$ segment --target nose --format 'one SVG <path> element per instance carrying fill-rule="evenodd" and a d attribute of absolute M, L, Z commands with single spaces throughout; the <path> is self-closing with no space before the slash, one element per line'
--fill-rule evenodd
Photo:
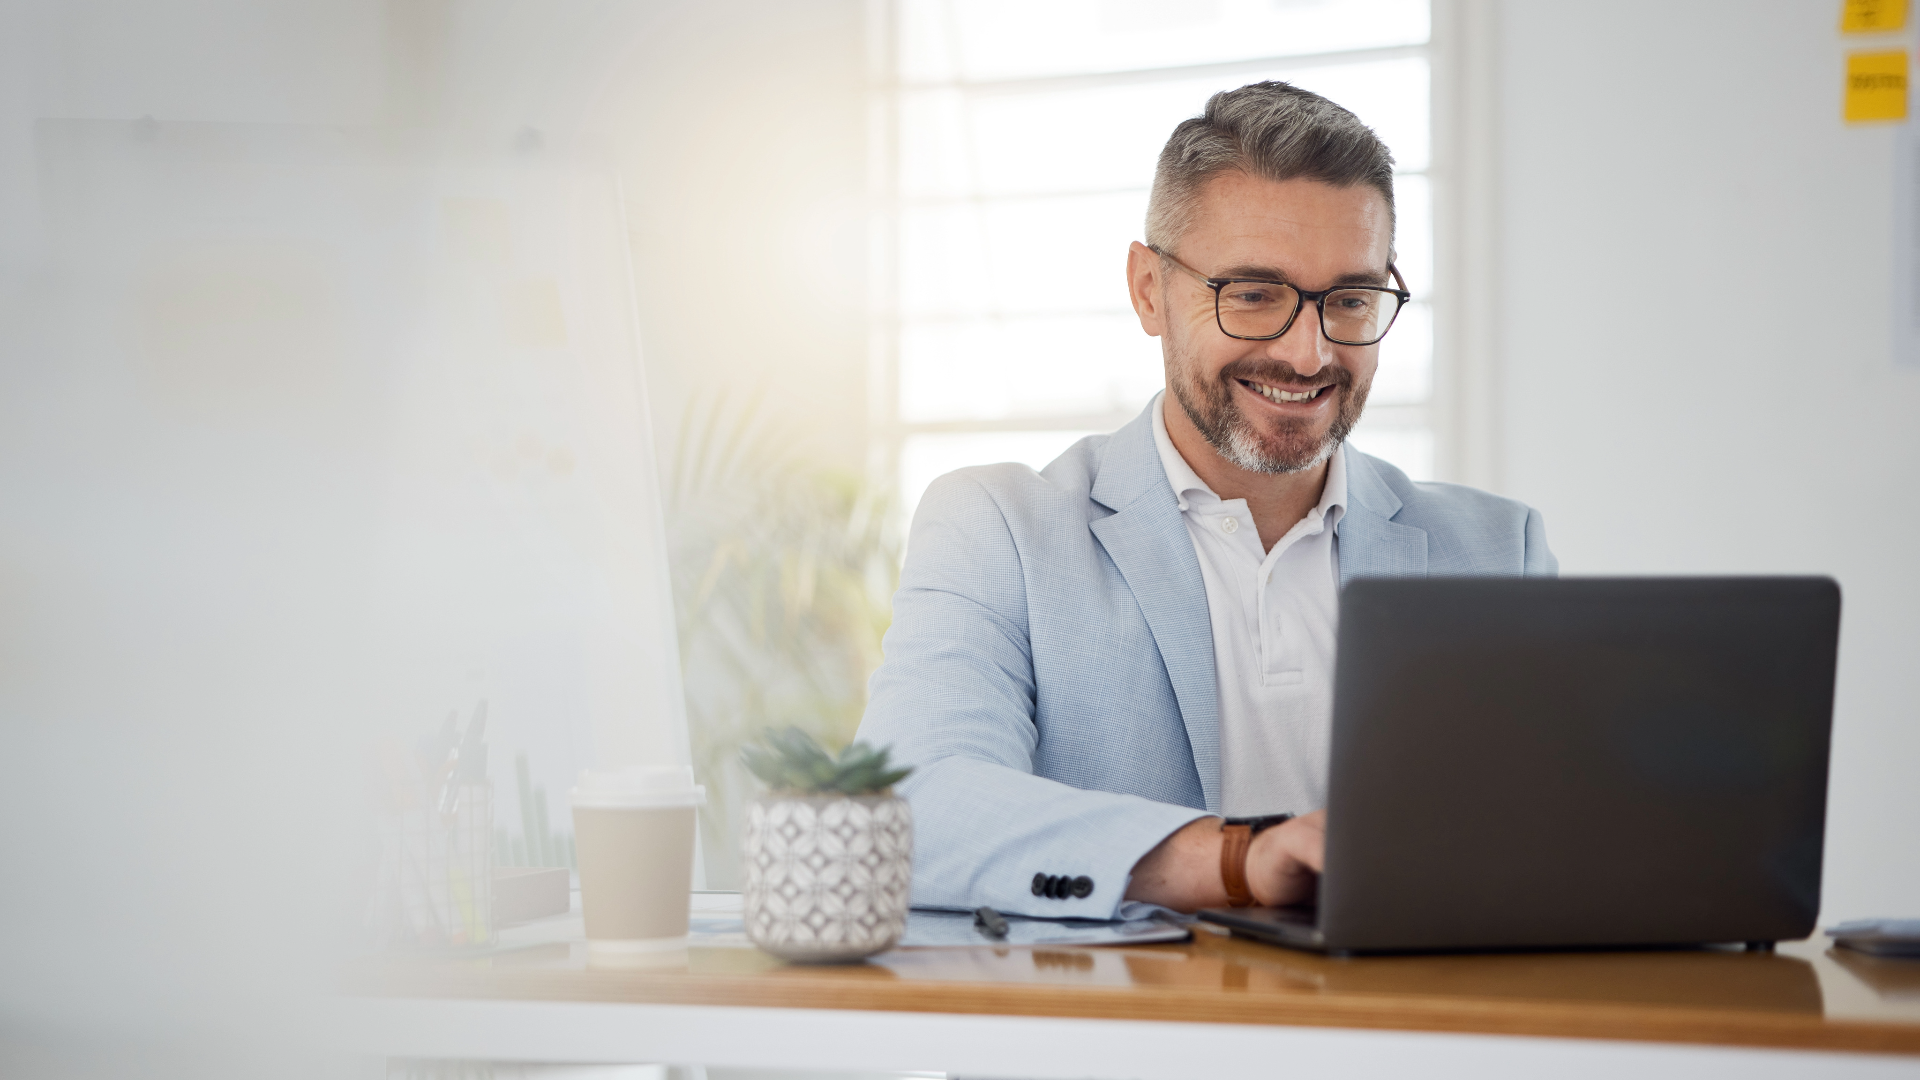
<path fill-rule="evenodd" d="M 1335 361 L 1334 345 L 1322 332 L 1318 304 L 1305 300 L 1291 326 L 1279 337 L 1267 342 L 1267 353 L 1270 359 L 1287 362 L 1300 378 L 1310 378 Z"/>

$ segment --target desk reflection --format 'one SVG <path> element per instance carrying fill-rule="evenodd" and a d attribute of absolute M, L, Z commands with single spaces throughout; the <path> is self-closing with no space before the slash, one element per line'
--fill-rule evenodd
<path fill-rule="evenodd" d="M 600 972 L 588 965 L 582 943 L 552 943 L 502 952 L 470 963 L 498 971 L 579 971 L 583 977 L 643 975 L 685 978 L 747 976 L 770 982 L 799 982 L 845 986 L 871 982 L 960 983 L 1124 989 L 1165 989 L 1287 997 L 1355 995 L 1718 1008 L 1822 1015 L 1825 1004 L 1813 964 L 1799 957 L 1712 949 L 1648 951 L 1401 956 L 1334 959 L 1200 931 L 1191 944 L 1088 948 L 996 946 L 898 949 L 863 963 L 840 965 L 790 965 L 751 948 L 692 948 L 683 964 L 646 972 Z M 1920 965 L 1879 967 L 1835 953 L 1834 960 L 1871 985 L 1920 996 Z"/>
<path fill-rule="evenodd" d="M 1920 968 L 1831 953 L 1810 942 L 1784 944 L 1776 955 L 1719 949 L 1329 958 L 1201 931 L 1189 943 L 1114 947 L 998 946 L 896 949 L 861 964 L 793 966 L 752 948 L 695 946 L 666 967 L 612 971 L 590 965 L 584 941 L 550 939 L 482 956 L 386 958 L 365 964 L 348 983 L 355 994 L 393 997 L 866 1010 L 1470 1032 L 1920 1054 Z"/>
<path fill-rule="evenodd" d="M 1920 1005 L 1920 958 L 1898 958 L 1880 957 L 1841 947 L 1833 947 L 1825 955 L 1850 974 L 1871 988 L 1882 1001 L 1906 1003 Z"/>

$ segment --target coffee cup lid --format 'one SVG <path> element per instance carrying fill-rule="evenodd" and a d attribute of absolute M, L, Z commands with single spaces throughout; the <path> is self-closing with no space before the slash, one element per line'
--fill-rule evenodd
<path fill-rule="evenodd" d="M 636 766 L 623 769 L 604 771 L 583 770 L 571 792 L 572 806 L 593 808 L 670 808 L 703 806 L 706 800 L 705 787 L 695 784 L 692 769 L 686 766 L 649 767 Z"/>

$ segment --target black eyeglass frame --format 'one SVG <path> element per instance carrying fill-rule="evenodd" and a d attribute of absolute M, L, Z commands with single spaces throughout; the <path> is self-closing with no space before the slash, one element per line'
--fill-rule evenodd
<path fill-rule="evenodd" d="M 1390 262 L 1388 269 L 1398 287 L 1362 285 L 1342 285 L 1319 291 L 1306 290 L 1289 282 L 1254 278 L 1217 278 L 1209 277 L 1156 246 L 1147 245 L 1151 251 L 1198 278 L 1214 292 L 1216 325 L 1224 335 L 1240 340 L 1264 341 L 1277 339 L 1288 332 L 1307 301 L 1315 302 L 1322 335 L 1332 343 L 1353 346 L 1373 345 L 1383 340 L 1411 299 L 1411 293 L 1396 266 Z M 1285 286 L 1296 294 L 1296 305 L 1281 328 L 1273 334 L 1261 336 L 1238 335 L 1226 330 L 1220 315 L 1220 296 L 1222 288 L 1234 284 L 1257 284 Z M 1325 298 L 1334 292 L 1360 290 L 1383 292 L 1395 295 L 1399 302 L 1388 324 L 1376 338 L 1365 342 L 1346 341 L 1335 337 L 1327 331 L 1324 304 Z"/>

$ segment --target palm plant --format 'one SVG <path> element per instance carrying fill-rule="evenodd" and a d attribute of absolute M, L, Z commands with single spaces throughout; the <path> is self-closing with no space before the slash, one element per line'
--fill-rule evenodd
<path fill-rule="evenodd" d="M 849 742 L 864 709 L 866 681 L 877 665 L 898 574 L 900 545 L 887 496 L 859 478 L 815 465 L 800 449 L 803 434 L 755 395 L 741 401 L 722 393 L 688 404 L 666 486 L 670 555 L 695 767 L 714 796 L 703 819 L 710 883 L 728 887 L 739 881 L 737 832 L 750 787 L 739 753 L 759 732 L 790 725 L 831 746 Z"/>

